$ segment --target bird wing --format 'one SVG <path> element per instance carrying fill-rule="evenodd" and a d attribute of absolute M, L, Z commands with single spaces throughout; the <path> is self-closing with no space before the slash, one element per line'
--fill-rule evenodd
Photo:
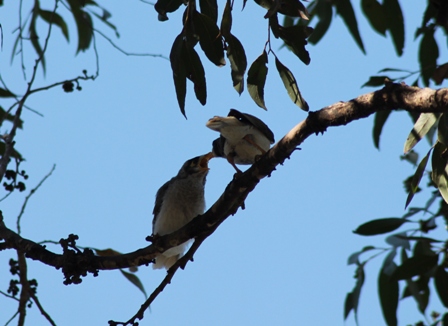
<path fill-rule="evenodd" d="M 221 134 L 220 137 L 214 140 L 212 144 L 213 153 L 217 156 L 220 157 L 225 157 L 224 150 L 224 144 L 226 140 Z"/>
<path fill-rule="evenodd" d="M 156 196 L 155 205 L 153 211 L 154 219 L 153 217 L 153 229 L 156 221 L 156 219 L 160 211 L 163 204 L 163 199 L 167 190 L 172 182 L 172 179 L 167 182 L 161 187 L 159 189 L 157 192 Z"/>
<path fill-rule="evenodd" d="M 252 115 L 246 113 L 242 113 L 239 111 L 235 109 L 231 109 L 228 115 L 228 116 L 232 116 L 245 123 L 248 123 L 252 125 L 262 133 L 269 140 L 271 144 L 275 142 L 274 135 L 272 131 L 270 129 L 263 121 L 256 117 Z"/>

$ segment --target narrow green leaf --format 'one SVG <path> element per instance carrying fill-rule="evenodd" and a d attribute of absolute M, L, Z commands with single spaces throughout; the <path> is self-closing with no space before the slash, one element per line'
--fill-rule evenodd
<path fill-rule="evenodd" d="M 186 80 L 187 76 L 186 67 L 184 59 L 184 53 L 185 43 L 182 32 L 176 38 L 173 43 L 170 54 L 170 60 L 173 73 L 173 77 L 178 103 L 182 114 L 186 117 L 185 110 L 186 84 Z"/>
<path fill-rule="evenodd" d="M 373 130 L 373 136 L 374 144 L 377 149 L 379 149 L 380 136 L 383 128 L 391 112 L 390 110 L 380 110 L 382 111 L 378 111 L 375 113 Z"/>
<path fill-rule="evenodd" d="M 168 13 L 176 11 L 184 2 L 182 1 L 184 0 L 158 0 L 154 6 L 154 8 L 158 13 L 158 20 L 160 21 L 164 21 L 168 20 L 167 12 Z"/>
<path fill-rule="evenodd" d="M 60 28 L 62 33 L 66 39 L 68 41 L 69 41 L 69 37 L 68 28 L 65 22 L 61 16 L 55 12 L 39 9 L 39 16 L 49 24 L 54 24 Z"/>
<path fill-rule="evenodd" d="M 192 47 L 186 46 L 184 53 L 185 53 L 184 58 L 186 61 L 186 77 L 191 80 L 194 84 L 194 89 L 196 97 L 202 105 L 206 104 L 207 93 L 206 86 L 205 72 L 201 61 L 197 53 Z"/>
<path fill-rule="evenodd" d="M 331 23 L 333 14 L 332 3 L 329 1 L 318 1 L 315 8 L 315 12 L 319 20 L 315 26 L 313 32 L 307 40 L 312 44 L 317 44 L 326 33 Z"/>
<path fill-rule="evenodd" d="M 408 152 L 427 134 L 436 123 L 438 119 L 439 114 L 433 113 L 421 113 L 413 128 L 410 133 L 405 142 L 404 147 L 404 153 Z"/>
<path fill-rule="evenodd" d="M 406 279 L 406 287 L 403 293 L 402 298 L 403 299 L 407 297 L 412 296 L 417 304 L 419 311 L 424 315 L 429 302 L 429 297 L 430 291 L 428 285 L 429 277 L 421 275 L 417 281 L 413 281 L 412 279 Z"/>
<path fill-rule="evenodd" d="M 436 290 L 441 301 L 445 308 L 448 308 L 448 274 L 445 269 L 444 266 L 437 266 L 434 277 L 434 282 Z"/>
<path fill-rule="evenodd" d="M 378 285 L 379 297 L 381 305 L 383 316 L 388 326 L 397 326 L 397 312 L 399 296 L 399 282 L 392 279 L 388 271 L 386 272 L 383 266 L 380 270 L 378 280 Z M 388 269 L 392 271 L 396 269 L 397 265 L 393 262 L 389 265 Z"/>
<path fill-rule="evenodd" d="M 445 201 L 448 202 L 448 173 L 447 169 L 448 161 L 446 154 L 447 150 L 447 146 L 438 141 L 434 147 L 434 152 L 432 156 L 432 167 L 431 178 L 434 183 Z"/>
<path fill-rule="evenodd" d="M 442 325 L 448 325 L 448 312 L 444 314 L 442 320 Z"/>
<path fill-rule="evenodd" d="M 38 8 L 39 3 L 37 1 L 34 6 L 32 11 L 32 15 L 29 27 L 29 35 L 31 43 L 39 58 L 41 58 L 42 68 L 45 75 L 46 69 L 46 65 L 45 56 L 43 52 L 42 48 L 39 42 L 39 37 L 36 30 L 36 22 L 39 10 L 39 6 Z"/>
<path fill-rule="evenodd" d="M 11 91 L 1 88 L 0 89 L 0 98 L 15 97 L 16 95 L 11 92 Z"/>
<path fill-rule="evenodd" d="M 383 36 L 385 36 L 388 24 L 386 18 L 386 14 L 382 5 L 376 0 L 361 0 L 361 6 L 364 13 L 373 29 Z"/>
<path fill-rule="evenodd" d="M 344 306 L 344 320 L 346 320 L 349 314 L 354 307 L 353 302 L 353 294 L 354 293 L 351 292 L 347 293 Z"/>
<path fill-rule="evenodd" d="M 439 119 L 438 128 L 437 127 L 438 136 L 437 138 L 439 142 L 446 146 L 448 146 L 448 114 L 446 114 L 442 113 Z"/>
<path fill-rule="evenodd" d="M 412 178 L 411 187 L 411 191 L 410 191 L 406 201 L 405 208 L 407 207 L 412 200 L 412 199 L 414 195 L 418 190 L 418 186 L 425 170 L 428 160 L 430 154 L 433 148 L 431 148 L 419 164 L 415 173 L 413 177 Z"/>
<path fill-rule="evenodd" d="M 349 265 L 354 264 L 359 264 L 359 257 L 362 253 L 375 249 L 377 249 L 373 246 L 366 246 L 360 251 L 354 253 L 349 256 L 347 264 Z"/>
<path fill-rule="evenodd" d="M 199 2 L 201 13 L 209 17 L 215 24 L 217 21 L 218 13 L 218 9 L 217 0 L 199 0 Z"/>
<path fill-rule="evenodd" d="M 210 18 L 194 10 L 193 19 L 193 25 L 195 29 L 195 33 L 199 36 L 199 43 L 202 49 L 209 60 L 213 63 L 218 66 L 225 66 L 224 51 L 222 37 L 220 30 L 214 21 Z"/>
<path fill-rule="evenodd" d="M 90 46 L 93 36 L 93 22 L 90 14 L 83 10 L 79 1 L 75 0 L 68 0 L 69 5 L 75 21 L 77 27 L 78 37 L 78 44 L 77 53 L 87 50 Z"/>
<path fill-rule="evenodd" d="M 434 37 L 435 28 L 430 28 L 425 31 L 420 44 L 419 51 L 419 59 L 422 79 L 425 86 L 429 86 L 429 79 L 432 77 L 437 66 L 437 60 L 439 56 L 439 50 L 438 45 Z"/>
<path fill-rule="evenodd" d="M 266 51 L 262 51 L 264 52 L 254 61 L 250 67 L 247 75 L 247 79 L 248 91 L 252 98 L 258 106 L 266 110 L 267 110 L 264 100 L 264 88 L 268 70 L 267 65 L 268 59 Z"/>
<path fill-rule="evenodd" d="M 387 76 L 385 76 L 381 75 L 383 76 L 370 76 L 369 80 L 361 86 L 362 88 L 367 86 L 372 87 L 384 86 L 386 79 L 388 79 L 392 81 L 395 81 Z"/>
<path fill-rule="evenodd" d="M 431 78 L 433 79 L 436 85 L 441 85 L 444 79 L 448 79 L 448 63 L 446 63 L 444 64 L 439 66 L 435 69 Z"/>
<path fill-rule="evenodd" d="M 293 102 L 295 104 L 305 111 L 309 111 L 309 106 L 305 100 L 302 96 L 298 87 L 297 82 L 294 76 L 290 70 L 279 61 L 277 57 L 275 57 L 275 61 L 276 65 L 278 71 L 289 96 Z"/>
<path fill-rule="evenodd" d="M 365 50 L 358 28 L 358 24 L 356 18 L 355 13 L 350 0 L 337 0 L 334 1 L 336 8 L 337 12 L 342 18 L 350 33 L 354 39 L 358 46 L 364 54 L 366 54 Z"/>
<path fill-rule="evenodd" d="M 438 255 L 432 255 L 430 256 L 423 255 L 419 256 L 414 256 L 409 258 L 400 265 L 395 271 L 392 275 L 393 280 L 398 280 L 409 279 L 417 275 L 421 275 L 429 271 L 434 268 L 437 264 L 438 259 Z"/>
<path fill-rule="evenodd" d="M 233 86 L 240 95 L 244 89 L 244 81 L 243 77 L 247 67 L 247 60 L 244 48 L 240 41 L 236 37 L 230 34 L 226 37 L 227 49 L 227 56 L 230 62 L 231 71 L 231 75 L 233 83 Z"/>
<path fill-rule="evenodd" d="M 94 12 L 92 12 L 93 15 L 97 17 L 101 21 L 113 30 L 114 30 L 116 37 L 120 37 L 120 35 L 116 26 L 109 21 L 109 16 L 103 12 L 103 15 L 100 15 Z M 105 11 L 105 9 L 102 10 Z"/>
<path fill-rule="evenodd" d="M 6 113 L 6 112 L 0 105 L 0 127 L 4 121 L 8 121 L 13 122 L 15 117 L 15 115 L 10 113 Z M 23 120 L 21 119 L 19 119 L 17 127 L 20 129 L 23 129 Z"/>
<path fill-rule="evenodd" d="M 360 235 L 368 236 L 386 233 L 390 232 L 395 230 L 408 221 L 402 218 L 383 218 L 379 219 L 372 220 L 361 225 L 355 230 L 353 232 Z"/>
<path fill-rule="evenodd" d="M 404 22 L 403 16 L 400 5 L 398 0 L 383 0 L 383 6 L 386 16 L 385 16 L 388 23 L 388 29 L 390 32 L 397 55 L 401 56 L 403 53 L 405 39 Z"/>
<path fill-rule="evenodd" d="M 403 233 L 399 233 L 388 236 L 385 240 L 386 242 L 387 243 L 395 247 L 402 247 L 409 250 L 410 248 L 410 243 L 408 239 L 406 237 L 406 232 L 401 232 Z"/>
<path fill-rule="evenodd" d="M 23 156 L 17 151 L 13 148 L 11 155 L 12 158 L 15 158 L 20 160 L 24 160 Z M 1 141 L 0 142 L 0 157 L 4 155 L 6 148 L 5 143 Z"/>
<path fill-rule="evenodd" d="M 145 298 L 147 298 L 147 295 L 143 285 L 139 278 L 134 274 L 132 273 L 127 272 L 121 269 L 120 270 L 120 271 L 126 279 L 130 281 L 133 284 L 144 294 Z"/>
<path fill-rule="evenodd" d="M 230 34 L 231 29 L 232 25 L 232 15 L 231 11 L 232 11 L 231 7 L 230 0 L 227 0 L 226 3 L 221 21 L 221 25 L 220 30 L 222 35 L 227 39 Z"/>
<path fill-rule="evenodd" d="M 307 65 L 310 63 L 310 57 L 308 52 L 305 47 L 308 42 L 306 40 L 312 33 L 314 29 L 308 26 L 297 25 L 286 27 L 279 25 L 277 15 L 274 15 L 269 18 L 269 24 L 274 36 L 277 38 L 281 38 L 292 52 L 303 62 Z"/>

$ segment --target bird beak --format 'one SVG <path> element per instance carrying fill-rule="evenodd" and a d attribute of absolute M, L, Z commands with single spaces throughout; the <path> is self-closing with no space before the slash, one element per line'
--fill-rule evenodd
<path fill-rule="evenodd" d="M 203 170 L 209 170 L 208 165 L 209 160 L 214 157 L 214 156 L 213 152 L 209 152 L 201 158 L 199 165 Z"/>
<path fill-rule="evenodd" d="M 206 126 L 207 127 L 215 131 L 219 131 L 220 129 L 223 125 L 222 121 L 223 117 L 215 116 L 207 121 Z"/>

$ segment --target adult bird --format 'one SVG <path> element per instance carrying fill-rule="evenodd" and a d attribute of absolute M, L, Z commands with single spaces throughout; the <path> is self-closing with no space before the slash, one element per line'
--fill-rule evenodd
<path fill-rule="evenodd" d="M 167 182 L 157 191 L 154 209 L 153 230 L 153 237 L 162 236 L 176 231 L 185 225 L 198 215 L 203 214 L 205 209 L 204 188 L 206 181 L 206 177 L 209 171 L 208 162 L 214 155 L 210 153 L 187 160 L 183 165 L 176 176 Z M 169 269 L 184 253 L 191 240 L 190 240 L 175 247 L 171 248 L 157 256 L 153 265 L 154 269 L 164 268 Z"/>
<path fill-rule="evenodd" d="M 254 163 L 258 157 L 266 153 L 275 141 L 273 133 L 265 123 L 256 117 L 246 113 L 242 113 L 235 109 L 231 109 L 227 117 L 216 116 L 210 119 L 205 125 L 209 128 L 220 133 L 220 137 L 213 141 L 212 148 L 213 154 L 218 157 L 224 157 L 235 169 L 238 173 L 242 173 L 236 166 L 236 164 L 246 165 Z"/>

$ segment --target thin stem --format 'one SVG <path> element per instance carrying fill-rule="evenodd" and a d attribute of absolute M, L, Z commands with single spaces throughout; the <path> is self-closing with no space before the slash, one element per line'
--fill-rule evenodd
<path fill-rule="evenodd" d="M 51 176 L 56 167 L 55 163 L 52 168 L 48 174 L 44 176 L 44 178 L 40 181 L 36 187 L 32 189 L 28 195 L 27 195 L 23 204 L 21 208 L 21 210 L 17 218 L 17 233 L 20 234 L 21 232 L 20 224 L 21 218 L 23 215 L 25 211 L 26 206 L 30 198 L 40 187 L 46 180 L 47 178 Z"/>
<path fill-rule="evenodd" d="M 105 39 L 116 49 L 120 52 L 127 56 L 143 56 L 148 57 L 146 56 L 155 57 L 159 57 L 164 59 L 169 60 L 169 58 L 165 56 L 160 54 L 140 53 L 136 53 L 128 52 L 124 50 L 117 45 L 108 37 L 103 33 L 100 31 L 96 29 L 93 29 L 93 31 L 97 33 L 103 37 Z"/>
<path fill-rule="evenodd" d="M 56 324 L 52 319 L 49 314 L 45 311 L 40 303 L 40 302 L 37 297 L 33 291 L 31 291 L 29 292 L 30 296 L 33 300 L 37 306 L 42 315 L 46 318 L 51 325 L 56 326 Z"/>

